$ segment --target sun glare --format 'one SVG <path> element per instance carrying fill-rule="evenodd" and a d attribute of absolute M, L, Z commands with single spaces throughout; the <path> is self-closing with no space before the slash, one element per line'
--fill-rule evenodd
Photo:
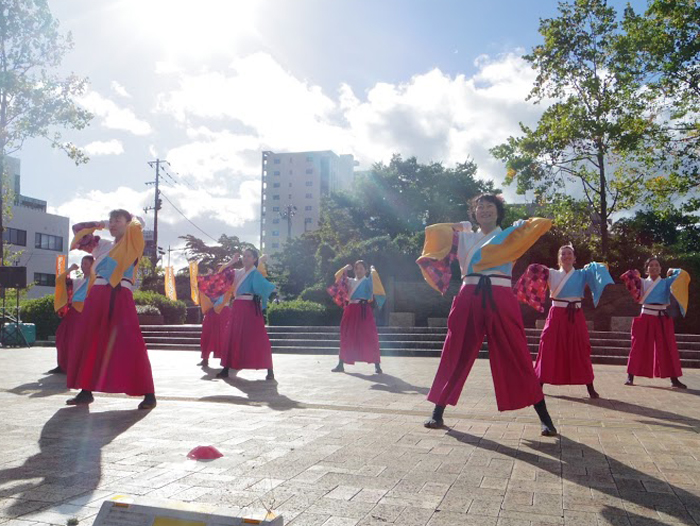
<path fill-rule="evenodd" d="M 235 51 L 242 43 L 257 36 L 256 28 L 260 2 L 256 0 L 121 0 L 120 5 L 121 14 L 143 41 L 149 41 L 166 51 L 167 55 L 173 58 L 180 56 L 203 56 L 222 53 L 227 54 Z"/>

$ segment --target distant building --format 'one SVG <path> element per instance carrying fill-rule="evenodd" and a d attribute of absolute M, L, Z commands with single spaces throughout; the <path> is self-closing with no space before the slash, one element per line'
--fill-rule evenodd
<path fill-rule="evenodd" d="M 261 249 L 268 254 L 279 252 L 287 239 L 297 237 L 305 232 L 315 230 L 319 227 L 321 199 L 336 191 L 349 189 L 353 183 L 355 161 L 353 155 L 338 155 L 331 151 L 318 151 L 278 153 L 264 150 L 262 157 L 261 223 L 260 227 Z"/>
<path fill-rule="evenodd" d="M 15 158 L 6 157 L 6 167 L 14 194 L 14 202 L 12 208 L 12 218 L 4 226 L 3 239 L 13 253 L 22 252 L 14 265 L 27 267 L 27 284 L 35 283 L 26 295 L 30 298 L 38 298 L 54 292 L 55 282 L 55 264 L 57 255 L 67 254 L 70 242 L 69 231 L 69 218 L 47 213 L 47 202 L 21 194 L 20 160 Z"/>

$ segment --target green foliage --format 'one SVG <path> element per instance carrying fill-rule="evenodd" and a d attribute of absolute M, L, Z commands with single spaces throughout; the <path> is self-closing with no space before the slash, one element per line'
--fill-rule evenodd
<path fill-rule="evenodd" d="M 55 128 L 82 129 L 89 123 L 92 115 L 75 103 L 75 97 L 83 93 L 87 84 L 87 80 L 73 75 L 62 77 L 56 73 L 65 55 L 73 48 L 71 34 L 63 35 L 59 32 L 59 22 L 53 18 L 46 0 L 3 1 L 0 19 L 0 47 L 3 53 L 0 66 L 0 168 L 2 164 L 2 157 L 20 149 L 27 138 L 38 137 L 47 139 L 53 147 L 63 150 L 78 164 L 87 161 L 87 157 L 74 144 L 65 142 Z"/>
<path fill-rule="evenodd" d="M 600 235 L 602 253 L 607 254 L 609 222 L 612 214 L 635 206 L 644 181 L 654 164 L 655 158 L 648 145 L 660 136 L 661 130 L 655 120 L 649 118 L 646 101 L 639 95 L 642 85 L 642 75 L 630 60 L 628 47 L 622 46 L 623 33 L 614 10 L 603 0 L 575 0 L 570 3 L 559 3 L 559 17 L 540 21 L 540 30 L 544 41 L 524 57 L 538 73 L 529 98 L 535 102 L 554 101 L 543 113 L 535 129 L 521 124 L 522 135 L 492 149 L 492 154 L 507 165 L 506 185 L 515 182 L 518 194 L 534 191 L 539 205 L 556 207 L 570 198 L 572 183 L 580 188 L 592 216 L 599 219 L 593 223 Z"/>
<path fill-rule="evenodd" d="M 161 314 L 160 310 L 156 306 L 152 305 L 136 305 L 136 310 L 138 315 L 160 316 Z"/>
<path fill-rule="evenodd" d="M 21 302 L 20 309 L 20 317 L 23 322 L 36 324 L 37 339 L 44 340 L 55 334 L 61 320 L 54 310 L 54 295 L 48 295 L 42 298 L 26 300 Z"/>
<path fill-rule="evenodd" d="M 308 326 L 331 325 L 331 319 L 327 314 L 327 310 L 323 305 L 309 301 L 299 300 L 282 302 L 269 304 L 267 311 L 268 321 L 270 325 L 277 326 L 284 326 L 295 325 Z"/>
<path fill-rule="evenodd" d="M 151 305 L 157 307 L 164 318 L 165 324 L 182 324 L 185 322 L 187 310 L 184 301 L 171 301 L 166 296 L 150 291 L 144 291 L 135 291 L 133 294 L 136 305 Z"/>
<path fill-rule="evenodd" d="M 210 246 L 200 239 L 192 235 L 188 235 L 179 237 L 186 241 L 185 247 L 188 258 L 199 262 L 199 270 L 202 275 L 208 270 L 216 271 L 219 266 L 229 261 L 236 253 L 240 253 L 249 248 L 256 248 L 253 244 L 240 241 L 237 236 L 230 236 L 222 234 L 218 240 L 219 246 Z"/>

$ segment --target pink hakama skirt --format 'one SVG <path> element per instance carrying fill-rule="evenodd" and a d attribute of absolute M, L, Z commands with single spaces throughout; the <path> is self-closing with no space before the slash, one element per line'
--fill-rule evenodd
<path fill-rule="evenodd" d="M 140 329 L 132 292 L 126 288 L 121 287 L 114 289 L 108 285 L 97 285 L 92 287 L 80 319 L 78 335 L 74 339 L 75 345 L 67 375 L 68 388 L 111 393 L 123 393 L 133 396 L 140 396 L 154 392 L 154 387 L 151 367 L 145 343 Z"/>
<path fill-rule="evenodd" d="M 356 361 L 370 363 L 380 363 L 380 346 L 373 311 L 370 304 L 348 304 L 344 309 L 340 327 L 340 358 L 344 363 L 353 365 Z"/>
<path fill-rule="evenodd" d="M 540 339 L 539 350 L 535 365 L 535 372 L 541 383 L 556 385 L 586 385 L 593 382 L 594 376 L 591 358 L 591 346 L 585 318 L 582 309 L 578 308 L 573 311 L 573 318 L 570 319 L 567 307 L 560 307 L 552 306 L 550 310 Z"/>
<path fill-rule="evenodd" d="M 437 405 L 456 405 L 464 385 L 486 335 L 488 341 L 489 357 L 498 410 L 514 410 L 533 405 L 544 398 L 539 381 L 534 371 L 518 303 L 510 287 L 495 286 L 491 288 L 496 308 L 488 301 L 482 304 L 482 296 L 485 292 L 475 293 L 477 285 L 464 285 L 454 300 L 448 319 L 448 331 L 437 373 L 427 399 Z"/>
<path fill-rule="evenodd" d="M 205 315 L 203 320 L 200 346 L 201 344 L 201 355 L 202 359 L 208 359 L 211 353 L 216 358 L 221 358 L 222 351 L 226 344 L 226 338 L 231 316 L 231 308 L 227 306 L 222 309 L 220 313 L 216 313 L 214 309 L 210 309 Z"/>
<path fill-rule="evenodd" d="M 255 301 L 251 300 L 235 299 L 231 311 L 231 319 L 227 336 L 221 358 L 223 366 L 237 370 L 246 369 L 273 369 L 271 346 L 265 326 L 264 318 Z"/>
<path fill-rule="evenodd" d="M 59 367 L 65 372 L 69 369 L 70 356 L 73 351 L 74 343 L 76 337 L 81 316 L 81 313 L 76 310 L 72 307 L 70 307 L 61 321 L 58 327 L 55 335 L 57 352 L 57 362 Z"/>
<path fill-rule="evenodd" d="M 633 320 L 631 331 L 631 348 L 628 360 L 627 371 L 631 375 L 653 378 L 666 378 L 682 376 L 681 363 L 676 341 L 673 320 L 666 315 L 656 316 L 648 314 L 642 314 Z"/>

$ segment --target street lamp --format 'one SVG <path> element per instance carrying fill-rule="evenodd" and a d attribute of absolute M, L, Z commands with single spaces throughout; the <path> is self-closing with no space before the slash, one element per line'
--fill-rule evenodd
<path fill-rule="evenodd" d="M 288 239 L 291 239 L 292 233 L 292 216 L 296 215 L 297 207 L 292 205 L 287 205 L 284 210 L 279 212 L 280 217 L 287 220 L 288 226 Z"/>

